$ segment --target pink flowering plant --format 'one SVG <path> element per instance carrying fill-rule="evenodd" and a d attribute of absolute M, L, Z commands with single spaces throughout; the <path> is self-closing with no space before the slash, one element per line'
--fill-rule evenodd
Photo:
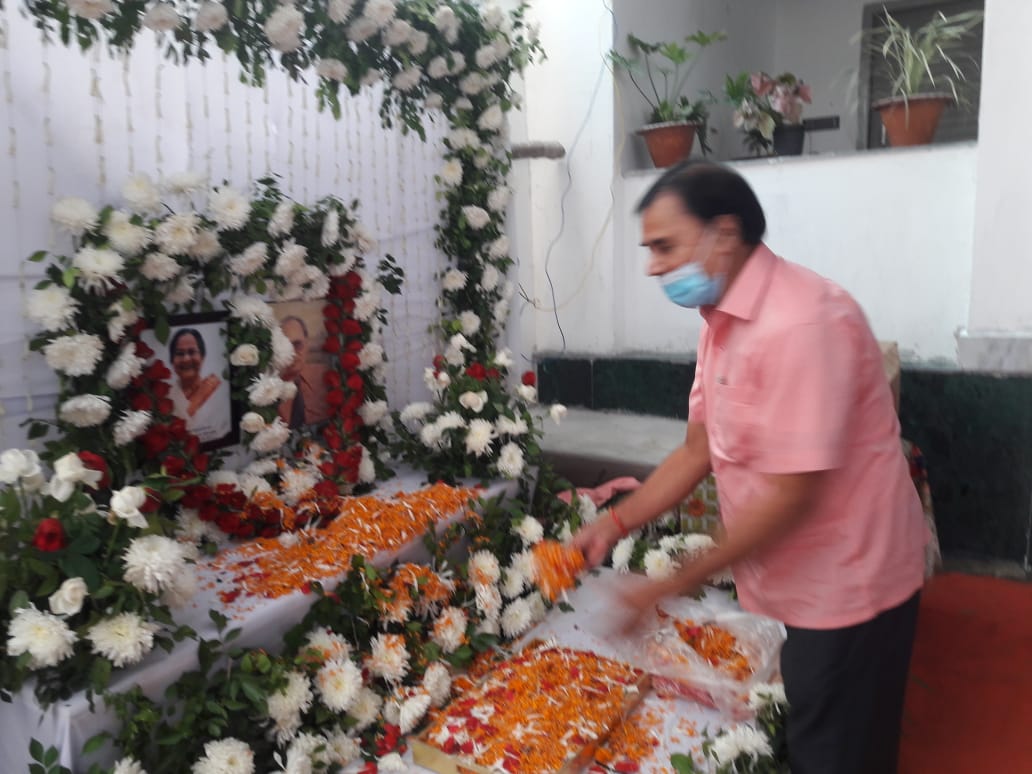
<path fill-rule="evenodd" d="M 746 134 L 746 143 L 752 152 L 758 155 L 761 151 L 767 151 L 772 147 L 774 130 L 781 125 L 801 125 L 803 105 L 812 103 L 812 94 L 810 86 L 790 72 L 773 77 L 764 72 L 748 73 L 743 72 L 736 77 L 726 76 L 725 93 L 729 101 L 734 105 L 733 124 Z"/>

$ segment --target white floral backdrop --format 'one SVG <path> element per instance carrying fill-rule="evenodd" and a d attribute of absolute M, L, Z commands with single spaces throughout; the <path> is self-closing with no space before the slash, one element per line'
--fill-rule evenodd
<path fill-rule="evenodd" d="M 23 296 L 36 280 L 41 267 L 23 260 L 35 250 L 66 248 L 48 218 L 52 202 L 64 196 L 80 196 L 100 205 L 119 202 L 122 183 L 131 174 L 146 173 L 154 180 L 189 169 L 242 188 L 270 171 L 280 175 L 283 192 L 306 205 L 327 194 L 359 200 L 359 217 L 379 243 L 371 257 L 392 253 L 407 273 L 402 295 L 391 298 L 390 324 L 384 338 L 389 361 L 387 385 L 392 406 L 426 397 L 421 375 L 433 352 L 427 326 L 436 319 L 437 271 L 444 258 L 433 246 L 437 208 L 432 177 L 441 164 L 441 137 L 448 126 L 443 118 L 427 125 L 427 141 L 380 126 L 378 91 L 368 88 L 355 97 L 342 93 L 342 119 L 318 111 L 311 86 L 292 82 L 281 72 L 269 71 L 264 89 L 239 83 L 237 61 L 218 53 L 204 65 L 194 61 L 181 65 L 165 59 L 155 39 L 143 34 L 132 54 L 124 58 L 45 43 L 15 2 L 2 9 L 0 135 L 0 200 L 0 448 L 24 445 L 24 430 L 18 425 L 26 416 L 51 414 L 57 380 L 40 356 L 26 352 Z"/>

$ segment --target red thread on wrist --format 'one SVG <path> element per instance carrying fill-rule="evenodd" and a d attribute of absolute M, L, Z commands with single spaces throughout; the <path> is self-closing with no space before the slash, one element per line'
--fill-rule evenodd
<path fill-rule="evenodd" d="M 622 538 L 628 537 L 629 531 L 617 515 L 616 509 L 612 506 L 609 510 L 610 515 L 617 527 Z"/>

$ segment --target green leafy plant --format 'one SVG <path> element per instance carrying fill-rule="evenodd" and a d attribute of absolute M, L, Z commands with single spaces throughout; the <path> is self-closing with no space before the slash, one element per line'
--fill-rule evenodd
<path fill-rule="evenodd" d="M 698 99 L 693 100 L 683 93 L 688 79 L 703 49 L 728 38 L 725 32 L 706 33 L 700 30 L 684 39 L 683 43 L 673 42 L 649 43 L 633 35 L 628 35 L 628 43 L 633 56 L 628 57 L 614 50 L 610 51 L 609 57 L 615 68 L 624 70 L 634 87 L 646 101 L 651 109 L 649 123 L 678 122 L 694 123 L 700 125 L 699 138 L 704 154 L 710 151 L 707 141 L 709 110 L 715 99 L 712 94 L 703 91 Z"/>
<path fill-rule="evenodd" d="M 877 26 L 860 33 L 872 54 L 880 58 L 880 64 L 890 83 L 889 97 L 901 98 L 905 101 L 922 92 L 947 89 L 958 104 L 964 104 L 962 85 L 966 78 L 965 72 L 957 61 L 960 45 L 984 19 L 984 11 L 969 11 L 947 16 L 940 11 L 928 22 L 913 30 L 903 24 L 883 8 L 883 21 Z"/>

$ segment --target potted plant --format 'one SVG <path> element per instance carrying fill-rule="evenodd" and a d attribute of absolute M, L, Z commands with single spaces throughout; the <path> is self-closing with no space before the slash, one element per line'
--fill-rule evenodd
<path fill-rule="evenodd" d="M 700 30 L 685 38 L 684 42 L 648 43 L 633 35 L 627 35 L 632 57 L 627 57 L 613 50 L 609 54 L 614 67 L 625 70 L 631 82 L 651 108 L 648 124 L 637 131 L 645 140 L 655 167 L 664 167 L 686 158 L 690 153 L 697 135 L 703 154 L 709 153 L 708 132 L 709 106 L 715 101 L 712 95 L 702 91 L 699 99 L 693 100 L 683 93 L 687 80 L 703 49 L 727 38 L 724 32 L 705 33 Z"/>
<path fill-rule="evenodd" d="M 805 132 L 802 122 L 803 105 L 812 103 L 811 87 L 793 74 L 786 73 L 773 77 L 764 72 L 750 73 L 743 72 L 736 77 L 728 75 L 725 80 L 725 95 L 734 106 L 733 125 L 744 132 L 746 144 L 755 155 L 773 150 L 776 155 L 798 155 L 802 153 Z"/>
<path fill-rule="evenodd" d="M 890 145 L 903 146 L 926 144 L 931 142 L 944 109 L 949 104 L 965 104 L 958 87 L 965 79 L 964 72 L 955 59 L 959 45 L 984 18 L 983 11 L 969 11 L 947 16 L 940 11 L 927 23 L 913 30 L 903 25 L 887 11 L 883 10 L 884 19 L 879 26 L 863 32 L 870 50 L 878 57 L 890 84 L 889 95 L 872 103 L 872 108 L 879 111 Z"/>

